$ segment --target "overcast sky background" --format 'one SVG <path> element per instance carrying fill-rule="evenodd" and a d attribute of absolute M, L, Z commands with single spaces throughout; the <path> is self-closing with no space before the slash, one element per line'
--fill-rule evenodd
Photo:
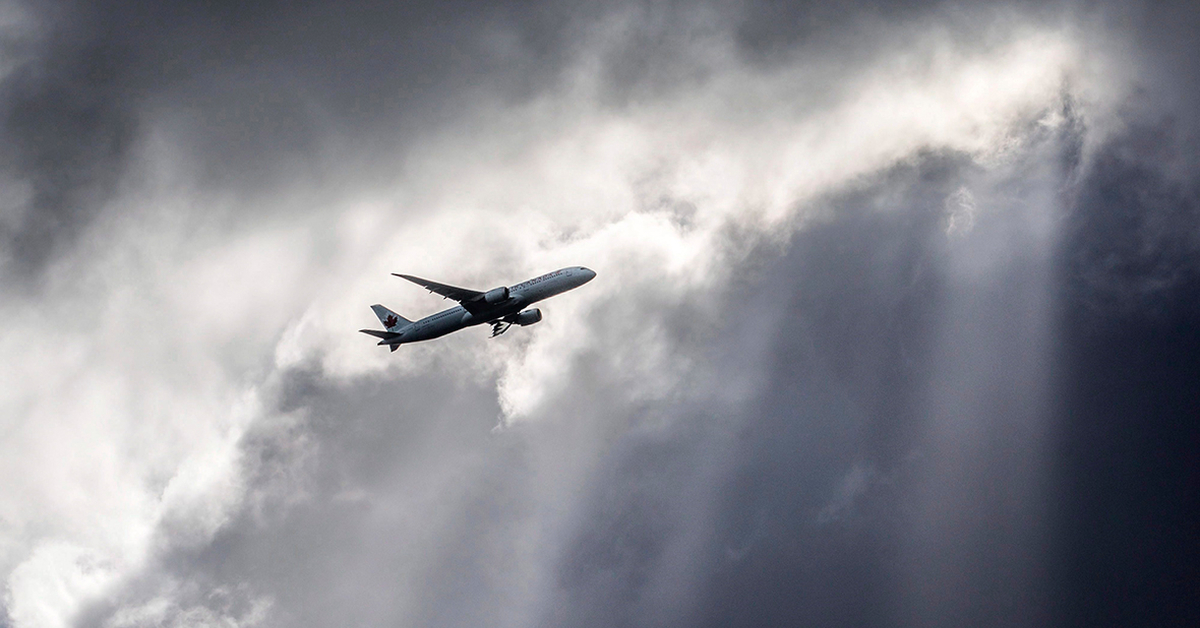
<path fill-rule="evenodd" d="M 1002 626 L 1195 625 L 1200 374 L 1200 65 L 1196 53 L 1200 16 L 1185 3 L 667 2 L 28 2 L 0 0 L 0 626 Z M 388 273 L 405 272 L 478 290 L 509 284 L 570 264 L 597 270 L 595 281 L 543 304 L 544 322 L 489 340 L 479 327 L 391 353 L 355 330 L 378 326 L 368 306 L 380 302 L 415 320 L 447 304 Z"/>

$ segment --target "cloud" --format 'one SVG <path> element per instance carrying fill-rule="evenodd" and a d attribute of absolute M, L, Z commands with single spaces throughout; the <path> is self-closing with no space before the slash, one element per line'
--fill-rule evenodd
<path fill-rule="evenodd" d="M 407 7 L 404 14 L 356 5 L 76 9 L 35 14 L 46 35 L 23 48 L 3 80 L 5 282 L 28 286 L 0 306 L 2 366 L 5 486 L 0 491 L 0 563 L 9 623 L 24 625 L 638 624 L 802 616 L 783 589 L 798 581 L 807 618 L 973 617 L 947 581 L 981 583 L 997 570 L 1014 572 L 983 605 L 1037 581 L 1038 558 L 1006 553 L 1011 542 L 1041 533 L 1037 477 L 1010 473 L 1015 450 L 1043 463 L 1046 355 L 1060 190 L 1081 176 L 1080 199 L 1105 192 L 1098 184 L 1130 85 L 1087 21 L 1015 8 L 831 13 L 624 4 L 583 9 L 464 4 Z M 413 318 L 445 303 L 388 275 L 398 270 L 483 289 L 575 263 L 598 270 L 596 282 L 546 303 L 544 323 L 489 343 L 469 331 L 389 355 L 353 331 L 373 323 L 367 304 L 380 301 Z M 992 521 L 1013 527 L 977 553 L 959 551 L 955 538 L 978 538 Z M 1015 496 L 972 519 L 976 486 Z M 876 605 L 851 609 L 826 576 Z M 1036 437 L 1029 447 L 988 433 L 1001 428 Z M 928 585 L 939 595 L 907 606 L 901 598 Z M 946 559 L 931 567 L 912 558 L 925 548 Z M 1171 229 L 1146 236 L 1155 251 Z M 758 587 L 768 600 L 747 607 Z"/>

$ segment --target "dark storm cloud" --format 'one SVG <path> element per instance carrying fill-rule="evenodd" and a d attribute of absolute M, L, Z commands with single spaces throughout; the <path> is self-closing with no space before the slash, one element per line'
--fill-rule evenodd
<path fill-rule="evenodd" d="M 985 166 L 956 151 L 926 150 L 819 200 L 823 209 L 779 252 L 768 244 L 741 243 L 734 223 L 716 247 L 752 249 L 727 285 L 676 298 L 658 286 L 631 286 L 584 316 L 596 344 L 560 363 L 568 385 L 552 391 L 531 420 L 491 432 L 502 411 L 491 376 L 480 381 L 441 362 L 422 374 L 391 372 L 339 379 L 308 363 L 282 371 L 262 386 L 269 411 L 237 443 L 245 497 L 213 538 L 198 540 L 162 521 L 148 565 L 79 613 L 78 626 L 235 621 L 273 625 L 944 625 L 1085 624 L 1185 617 L 1193 566 L 1167 558 L 1195 549 L 1177 502 L 1187 503 L 1196 479 L 1186 462 L 1196 440 L 1182 425 L 1196 410 L 1197 186 L 1162 111 L 1190 121 L 1190 111 L 1165 106 L 1148 122 L 1098 148 L 1081 173 L 1083 122 L 1066 106 L 1061 134 L 1026 127 L 1015 165 Z M 704 29 L 733 31 L 737 54 L 767 66 L 802 48 L 851 51 L 856 46 L 831 40 L 848 21 L 915 15 L 906 4 L 841 9 L 757 1 L 708 11 L 725 22 L 697 18 L 690 4 L 570 6 L 548 4 L 216 3 L 146 7 L 133 3 L 43 18 L 51 33 L 29 62 L 4 80 L 5 176 L 29 183 L 31 211 L 10 236 L 20 272 L 36 271 L 92 221 L 114 192 L 141 130 L 160 124 L 197 163 L 204 184 L 248 193 L 312 176 L 345 158 L 338 176 L 360 177 L 374 154 L 453 122 L 467 107 L 518 102 L 552 91 L 582 40 L 603 30 L 604 18 L 626 15 L 618 46 L 599 55 L 600 98 L 615 109 L 704 82 L 706 67 L 686 63 Z M 657 321 L 673 363 L 698 363 L 665 398 L 637 399 L 614 346 Z M 1063 377 L 1040 361 L 1028 312 L 1048 280 L 1063 299 Z M 1072 203 L 1057 256 L 1032 245 L 1023 212 L 1066 197 Z M 1050 481 L 1035 477 L 1040 468 L 1041 375 L 1062 417 L 1061 464 Z M 1043 577 L 1045 520 L 1035 492 L 1045 480 L 1063 500 L 1053 583 Z M 966 234 L 948 233 L 949 202 L 983 208 Z M 1142 576 L 1124 600 L 1103 595 L 1131 566 Z M 682 231 L 693 227 L 687 200 L 663 199 Z M 1171 27 L 1160 58 L 1176 58 L 1186 29 Z M 984 257 L 977 277 L 955 265 L 977 258 Z M 1162 577 L 1167 605 L 1151 608 Z M 745 397 L 724 399 L 740 383 Z"/>
<path fill-rule="evenodd" d="M 84 15 L 72 15 L 69 19 L 52 20 L 38 36 L 21 37 L 15 47 L 16 67 L 0 82 L 0 168 L 7 191 L 10 215 L 0 222 L 0 244 L 7 259 L 0 258 L 5 279 L 19 279 L 36 272 L 73 240 L 113 196 L 137 130 L 136 114 L 128 101 L 126 69 L 129 52 L 117 43 L 105 40 Z"/>
<path fill-rule="evenodd" d="M 1056 513 L 1061 522 L 1057 577 L 1063 583 L 1065 625 L 1117 625 L 1145 622 L 1161 625 L 1185 625 L 1200 620 L 1200 609 L 1187 584 L 1199 577 L 1192 557 L 1200 550 L 1189 528 L 1197 508 L 1195 496 L 1200 481 L 1193 460 L 1200 443 L 1195 417 L 1200 415 L 1200 242 L 1200 182 L 1195 175 L 1196 154 L 1180 148 L 1198 121 L 1194 116 L 1153 126 L 1136 124 L 1104 146 L 1080 186 L 1068 220 L 1060 264 L 1064 330 L 1060 348 L 1065 364 L 1060 396 L 1062 421 L 1058 448 L 1062 502 Z"/>
<path fill-rule="evenodd" d="M 233 3 L 181 9 L 173 6 L 150 10 L 166 30 L 142 44 L 145 58 L 139 70 L 163 88 L 151 106 L 164 105 L 176 110 L 184 138 L 197 142 L 194 154 L 217 184 L 246 185 L 263 176 L 280 176 L 280 164 L 305 163 L 309 153 L 321 150 L 330 136 L 355 143 L 357 152 L 370 153 L 405 141 L 405 135 L 423 132 L 430 125 L 443 124 L 474 104 L 476 93 L 503 93 L 514 99 L 536 89 L 546 67 L 554 68 L 559 58 L 548 51 L 558 43 L 541 41 L 538 29 L 522 30 L 511 20 L 512 8 L 492 3 L 403 4 L 354 2 L 293 6 Z"/>
<path fill-rule="evenodd" d="M 1071 219 L 1071 244 L 1064 249 L 1066 268 L 1077 301 L 1090 307 L 1097 322 L 1113 323 L 1129 316 L 1138 319 L 1174 315 L 1188 304 L 1186 295 L 1195 294 L 1200 285 L 1200 234 L 1193 226 L 1200 224 L 1200 195 L 1195 178 L 1178 176 L 1189 169 L 1197 156 L 1180 150 L 1177 140 L 1178 124 L 1169 122 L 1154 126 L 1136 126 L 1108 143 L 1100 150 L 1080 187 Z"/>
<path fill-rule="evenodd" d="M 1133 48 L 1127 53 L 1139 70 L 1137 85 L 1140 91 L 1125 104 L 1129 122 L 1136 125 L 1140 123 L 1168 124 L 1173 126 L 1170 138 L 1159 138 L 1163 147 L 1183 148 L 1188 154 L 1187 161 L 1193 168 L 1200 158 L 1196 148 L 1195 138 L 1200 131 L 1200 116 L 1194 115 L 1200 100 L 1200 61 L 1193 52 L 1200 23 L 1200 14 L 1188 2 L 1145 2 L 1126 7 L 1121 5 L 1107 6 L 1104 12 L 1114 24 L 1113 28 L 1133 38 Z"/>

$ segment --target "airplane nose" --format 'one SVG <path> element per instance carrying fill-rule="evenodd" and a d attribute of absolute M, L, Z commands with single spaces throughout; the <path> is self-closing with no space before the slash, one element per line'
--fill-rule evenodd
<path fill-rule="evenodd" d="M 595 278 L 596 274 L 594 271 L 585 267 L 580 267 L 582 274 L 584 278 L 584 283 L 588 282 Z"/>

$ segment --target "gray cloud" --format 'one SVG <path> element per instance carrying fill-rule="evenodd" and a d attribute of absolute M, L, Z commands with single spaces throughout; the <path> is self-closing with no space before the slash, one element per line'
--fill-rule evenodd
<path fill-rule="evenodd" d="M 4 305 L 0 352 L 18 356 L 0 400 L 12 421 L 4 457 L 14 480 L 0 495 L 0 564 L 6 577 L 3 622 L 14 626 L 257 625 L 974 625 L 1080 623 L 1092 617 L 1102 576 L 1088 576 L 1081 532 L 1055 517 L 1105 522 L 1090 506 L 1121 500 L 1096 487 L 1067 492 L 1091 460 L 1076 411 L 1127 427 L 1126 414 L 1103 414 L 1082 394 L 1120 370 L 1119 356 L 1092 370 L 1078 366 L 1116 329 L 1192 324 L 1195 200 L 1185 103 L 1195 84 L 1166 81 L 1153 60 L 1177 58 L 1183 27 L 1146 44 L 1161 9 L 856 5 L 840 9 L 752 1 L 734 7 L 668 3 L 376 5 L 370 3 L 67 7 L 28 13 L 41 29 L 3 79 L 8 276 L 35 277 L 51 266 L 63 271 Z M 387 356 L 354 334 L 378 299 L 418 316 L 441 303 L 387 282 L 387 271 L 403 269 L 481 288 L 567 262 L 599 269 L 597 282 L 548 303 L 546 322 L 488 343 L 468 332 Z M 56 333 L 64 312 L 88 311 L 88 328 Z M 1152 370 L 1186 392 L 1183 371 Z M 1155 405 L 1150 383 L 1129 396 Z M 1185 416 L 1185 396 L 1161 416 Z"/>
<path fill-rule="evenodd" d="M 1191 162 L 1195 156 L 1176 152 L 1173 124 L 1160 127 L 1134 128 L 1108 145 L 1080 184 L 1072 226 L 1072 248 L 1064 253 L 1074 288 L 1097 322 L 1106 324 L 1113 319 L 1170 316 L 1175 298 L 1194 292 L 1200 272 L 1197 263 L 1200 242 L 1191 226 L 1200 222 L 1194 178 L 1180 178 L 1174 170 Z"/>
<path fill-rule="evenodd" d="M 41 37 L 21 37 L 10 33 L 26 24 L 8 27 L 12 45 L 7 52 L 16 60 L 0 85 L 0 115 L 3 121 L 0 139 L 0 174 L 6 187 L 0 217 L 0 237 L 5 253 L 1 261 L 6 279 L 22 279 L 56 257 L 60 246 L 67 246 L 113 196 L 133 143 L 138 121 L 132 107 L 123 98 L 127 52 L 118 44 L 105 41 L 87 26 L 86 19 L 51 25 Z M 11 290 L 20 286 L 20 282 L 6 282 Z"/>

